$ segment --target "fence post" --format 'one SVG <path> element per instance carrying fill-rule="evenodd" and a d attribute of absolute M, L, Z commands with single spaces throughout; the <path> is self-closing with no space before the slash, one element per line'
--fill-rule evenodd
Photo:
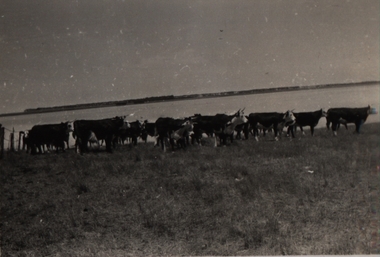
<path fill-rule="evenodd" d="M 19 134 L 18 149 L 19 152 L 21 149 L 21 141 L 22 137 L 24 134 L 24 132 L 22 131 L 20 131 Z"/>
<path fill-rule="evenodd" d="M 14 144 L 14 127 L 12 131 L 10 134 L 10 151 L 13 152 L 15 151 Z"/>
<path fill-rule="evenodd" d="M 4 135 L 5 135 L 4 131 L 4 127 L 2 127 L 1 123 L 0 125 L 0 159 L 2 159 L 4 154 Z"/>

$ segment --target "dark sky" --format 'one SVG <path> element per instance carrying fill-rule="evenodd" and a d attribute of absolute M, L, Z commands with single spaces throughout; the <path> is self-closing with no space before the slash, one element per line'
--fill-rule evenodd
<path fill-rule="evenodd" d="M 15 112 L 30 108 L 127 99 L 161 95 L 215 92 L 259 88 L 367 81 L 379 79 L 379 0 L 321 0 L 317 1 L 297 0 L 244 0 L 204 0 L 200 1 L 166 0 L 155 1 L 127 0 L 121 1 L 77 0 L 54 1 L 48 0 L 1 0 L 0 5 L 0 113 Z"/>

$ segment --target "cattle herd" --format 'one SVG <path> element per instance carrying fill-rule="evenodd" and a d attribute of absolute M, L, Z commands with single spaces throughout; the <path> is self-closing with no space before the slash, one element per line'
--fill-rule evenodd
<path fill-rule="evenodd" d="M 259 134 L 272 130 L 276 141 L 285 127 L 288 135 L 294 136 L 294 132 L 298 126 L 303 132 L 303 127 L 310 126 L 311 135 L 314 135 L 314 129 L 321 117 L 325 117 L 328 130 L 331 126 L 334 135 L 337 136 L 337 130 L 342 123 L 347 128 L 347 123 L 355 123 L 355 133 L 360 133 L 360 127 L 366 120 L 371 111 L 370 106 L 362 108 L 331 108 L 326 112 L 322 109 L 312 112 L 304 112 L 296 113 L 289 110 L 284 113 L 270 112 L 244 114 L 244 109 L 230 115 L 225 114 L 207 115 L 196 114 L 190 117 L 179 119 L 167 117 L 160 117 L 155 122 L 141 121 L 128 122 L 124 116 L 98 120 L 76 120 L 72 122 L 63 122 L 59 124 L 36 125 L 23 136 L 23 146 L 33 154 L 42 153 L 49 149 L 55 148 L 56 151 L 65 151 L 65 148 L 69 148 L 70 131 L 75 141 L 75 150 L 82 154 L 94 148 L 89 146 L 96 145 L 98 149 L 101 142 L 105 142 L 106 151 L 111 152 L 117 144 L 123 144 L 128 140 L 131 144 L 136 145 L 139 137 L 146 142 L 148 136 L 154 137 L 156 145 L 160 146 L 165 151 L 167 146 L 183 148 L 190 144 L 201 144 L 201 138 L 206 136 L 214 138 L 214 145 L 218 146 L 218 140 L 221 145 L 226 145 L 228 140 L 233 141 L 235 137 L 248 139 L 250 134 L 258 141 Z"/>

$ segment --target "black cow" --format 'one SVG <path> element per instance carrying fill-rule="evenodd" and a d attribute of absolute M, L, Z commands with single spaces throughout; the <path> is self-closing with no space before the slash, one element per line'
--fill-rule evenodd
<path fill-rule="evenodd" d="M 125 123 L 123 117 L 116 117 L 112 118 L 97 120 L 78 120 L 74 121 L 74 128 L 73 137 L 76 138 L 76 145 L 78 146 L 81 153 L 88 152 L 88 144 L 93 132 L 98 140 L 105 140 L 106 146 L 106 152 L 112 152 L 112 141 L 119 131 L 121 129 L 129 125 Z"/>
<path fill-rule="evenodd" d="M 124 144 L 124 141 L 130 138 L 133 145 L 137 145 L 137 140 L 139 136 L 140 138 L 142 131 L 142 123 L 138 120 L 137 120 L 133 122 L 129 122 L 129 126 L 125 128 L 121 128 L 118 132 L 117 137 L 116 139 L 120 139 L 121 143 Z"/>
<path fill-rule="evenodd" d="M 215 135 L 215 146 L 217 146 L 216 138 L 218 137 L 223 145 L 226 145 L 227 138 L 230 138 L 231 142 L 233 141 L 233 136 L 236 126 L 249 122 L 244 115 L 243 110 L 238 110 L 235 114 L 231 115 L 223 114 L 218 114 L 211 116 L 203 116 L 199 114 L 192 117 L 192 120 L 195 122 L 194 127 L 194 141 L 195 139 L 199 145 L 203 132 L 209 136 Z"/>
<path fill-rule="evenodd" d="M 58 124 L 34 125 L 28 134 L 28 138 L 27 142 L 32 154 L 36 154 L 38 148 L 39 153 L 43 153 L 43 147 L 48 145 L 48 147 L 52 145 L 56 147 L 57 153 L 61 149 L 65 152 L 65 144 L 68 140 L 70 131 L 72 131 L 71 123 L 67 122 Z"/>
<path fill-rule="evenodd" d="M 356 133 L 360 133 L 360 129 L 362 125 L 366 120 L 369 114 L 371 109 L 369 105 L 367 106 L 369 107 L 357 108 L 331 108 L 327 111 L 327 115 L 326 119 L 327 121 L 326 125 L 329 130 L 330 124 L 331 122 L 332 126 L 332 130 L 334 135 L 336 136 L 337 134 L 337 127 L 338 127 L 340 123 L 347 125 L 347 123 L 354 123 L 355 125 L 355 131 Z"/>
<path fill-rule="evenodd" d="M 185 148 L 189 143 L 189 137 L 192 133 L 193 132 L 194 124 L 190 119 L 189 121 L 187 121 L 177 130 L 173 131 L 170 135 L 170 143 L 172 147 L 173 150 L 174 148 L 175 144 L 176 145 L 181 148 Z"/>
<path fill-rule="evenodd" d="M 156 132 L 155 129 L 155 123 L 153 122 L 149 122 L 146 119 L 142 125 L 141 139 L 142 139 L 146 144 L 148 135 L 152 137 L 154 137 Z"/>
<path fill-rule="evenodd" d="M 192 144 L 195 140 L 199 145 L 201 143 L 200 140 L 202 138 L 202 134 L 204 133 L 208 136 L 210 137 L 214 135 L 214 129 L 213 122 L 214 116 L 206 115 L 204 116 L 200 114 L 195 114 L 191 119 L 195 122 L 193 130 Z"/>
<path fill-rule="evenodd" d="M 155 134 L 157 138 L 156 140 L 160 143 L 163 150 L 166 151 L 166 145 L 165 141 L 167 141 L 171 139 L 171 137 L 172 133 L 182 128 L 182 127 L 187 124 L 185 123 L 190 120 L 188 118 L 184 119 L 176 119 L 168 117 L 161 117 L 156 120 L 155 125 Z"/>
<path fill-rule="evenodd" d="M 247 117 L 249 121 L 250 125 L 254 132 L 254 136 L 257 142 L 258 141 L 259 127 L 260 123 L 264 128 L 273 128 L 274 132 L 275 139 L 276 141 L 278 140 L 277 136 L 278 136 L 279 125 L 281 126 L 279 127 L 293 125 L 295 122 L 295 116 L 294 116 L 292 111 L 288 111 L 284 113 L 271 112 L 263 113 L 252 113 L 247 116 Z M 292 132 L 292 136 L 294 137 L 294 135 Z"/>
<path fill-rule="evenodd" d="M 304 134 L 303 127 L 306 126 L 310 126 L 311 135 L 313 136 L 314 134 L 314 129 L 317 125 L 321 117 L 326 117 L 327 113 L 322 109 L 312 112 L 307 112 L 293 113 L 296 119 L 296 123 L 288 128 L 288 134 L 294 130 L 296 130 L 297 126 L 300 127 L 301 130 Z"/>

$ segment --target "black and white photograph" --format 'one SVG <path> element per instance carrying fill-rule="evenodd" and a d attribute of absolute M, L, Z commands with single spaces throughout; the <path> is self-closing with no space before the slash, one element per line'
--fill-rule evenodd
<path fill-rule="evenodd" d="M 380 255 L 380 64 L 380 2 L 375 0 L 34 0 L 0 0 L 0 256 L 259 256 L 302 255 Z"/>

